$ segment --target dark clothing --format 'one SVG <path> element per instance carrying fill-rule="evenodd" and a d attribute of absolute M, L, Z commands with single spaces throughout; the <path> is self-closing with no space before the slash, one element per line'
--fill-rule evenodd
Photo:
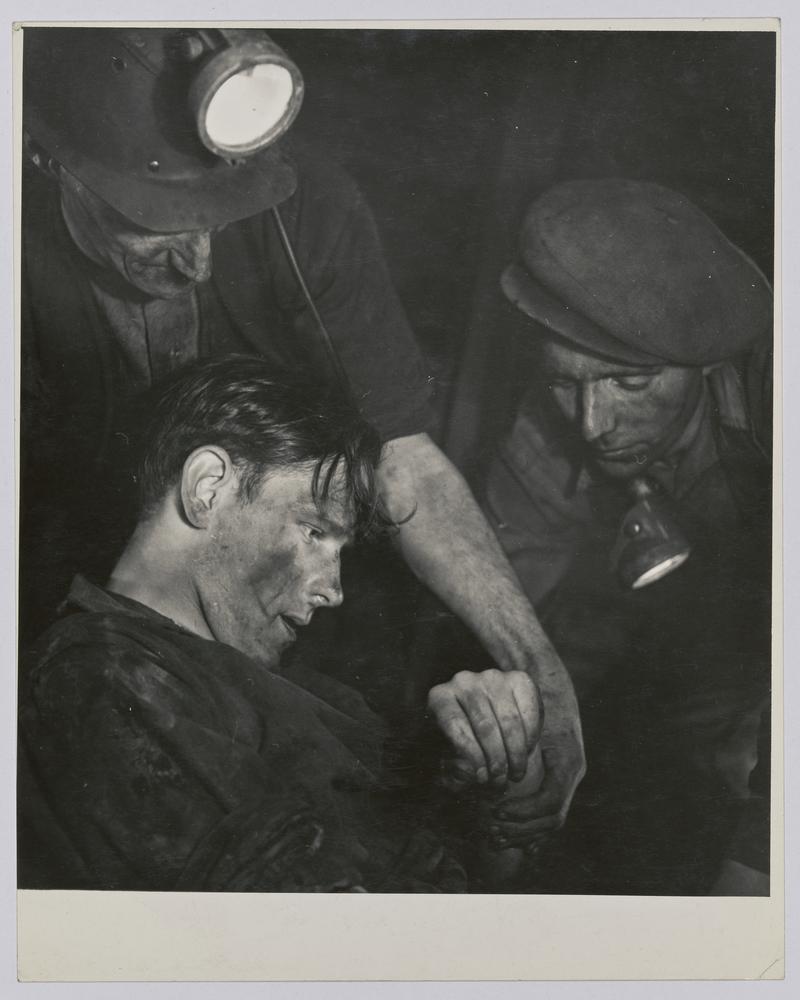
<path fill-rule="evenodd" d="M 674 462 L 655 463 L 649 471 L 670 497 L 693 552 L 683 567 L 639 590 L 624 590 L 614 575 L 610 558 L 624 513 L 633 503 L 626 489 L 579 466 L 564 426 L 540 393 L 530 394 L 488 478 L 487 507 L 498 536 L 575 682 L 581 706 L 589 772 L 578 793 L 561 849 L 568 855 L 551 891 L 698 893 L 711 886 L 723 856 L 768 870 L 769 782 L 757 789 L 754 780 L 764 774 L 769 741 L 757 738 L 763 715 L 769 716 L 771 612 L 770 476 L 768 439 L 757 444 L 759 406 L 740 391 L 746 384 L 732 368 L 718 374 L 699 406 L 692 438 Z"/>
<path fill-rule="evenodd" d="M 380 770 L 386 729 L 354 690 L 311 672 L 284 678 L 229 646 L 197 637 L 149 608 L 76 579 L 69 597 L 69 613 L 40 639 L 23 666 L 20 721 L 19 833 L 20 887 L 86 889 L 320 891 L 366 889 L 372 891 L 461 891 L 464 874 L 422 822 L 419 808 L 390 786 Z"/>
<path fill-rule="evenodd" d="M 135 301 L 138 293 L 113 272 L 93 264 L 75 245 L 63 220 L 58 186 L 30 165 L 25 172 L 22 202 L 22 366 L 21 605 L 29 620 L 25 632 L 36 635 L 51 620 L 57 602 L 78 569 L 102 580 L 131 527 L 130 439 L 137 419 L 128 401 L 142 382 L 140 369 L 132 362 L 130 345 L 115 337 L 98 299 Z M 371 214 L 352 182 L 328 161 L 321 166 L 298 154 L 299 188 L 279 209 L 306 282 L 366 416 L 385 440 L 426 431 L 430 424 L 429 391 L 423 363 L 388 274 Z M 234 352 L 255 353 L 291 367 L 312 367 L 325 372 L 328 362 L 320 338 L 280 240 L 273 215 L 265 213 L 228 226 L 212 235 L 213 278 L 196 289 L 196 330 L 166 351 L 163 344 L 147 345 L 152 380 L 192 358 Z"/>

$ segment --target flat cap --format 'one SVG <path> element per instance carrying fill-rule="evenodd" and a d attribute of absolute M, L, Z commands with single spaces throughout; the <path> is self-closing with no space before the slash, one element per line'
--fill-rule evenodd
<path fill-rule="evenodd" d="M 533 202 L 526 215 L 520 239 L 521 263 L 510 264 L 503 273 L 501 285 L 508 299 L 536 321 L 581 348 L 622 362 L 641 363 L 665 362 L 695 367 L 721 361 L 745 351 L 772 326 L 772 293 L 768 281 L 750 258 L 731 242 L 707 216 L 682 195 L 651 183 L 618 179 L 569 181 L 552 187 Z"/>

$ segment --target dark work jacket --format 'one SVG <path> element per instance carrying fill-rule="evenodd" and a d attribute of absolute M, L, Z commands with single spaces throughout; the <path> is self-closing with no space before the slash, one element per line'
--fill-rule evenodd
<path fill-rule="evenodd" d="M 140 604 L 75 579 L 66 615 L 38 641 L 22 666 L 19 738 L 19 885 L 24 888 L 227 891 L 458 891 L 464 888 L 463 872 L 421 820 L 421 812 L 387 781 L 381 767 L 386 729 L 354 690 L 310 671 L 283 677 L 227 645 L 200 638 Z"/>
<path fill-rule="evenodd" d="M 486 506 L 498 536 L 577 686 L 584 722 L 589 773 L 569 821 L 584 858 L 594 854 L 602 873 L 595 884 L 579 886 L 575 891 L 698 892 L 709 886 L 724 855 L 761 870 L 769 870 L 768 730 L 771 653 L 771 479 L 769 439 L 756 424 L 734 426 L 731 416 L 712 394 L 698 447 L 706 452 L 689 456 L 698 474 L 664 485 L 693 550 L 688 562 L 661 580 L 636 591 L 623 589 L 612 570 L 611 555 L 624 514 L 632 502 L 625 489 L 576 465 L 573 443 L 541 395 L 531 393 L 493 467 L 487 483 Z M 751 414 L 762 412 L 752 396 Z M 730 837 L 739 826 L 749 834 Z"/>
<path fill-rule="evenodd" d="M 35 634 L 51 620 L 56 604 L 78 570 L 103 580 L 133 524 L 135 488 L 131 478 L 131 444 L 138 424 L 125 357 L 106 327 L 93 296 L 90 279 L 121 298 L 138 294 L 109 271 L 96 266 L 75 247 L 62 218 L 58 186 L 29 164 L 24 173 L 22 204 L 21 601 L 26 636 Z M 298 153 L 298 189 L 279 209 L 307 284 L 366 417 L 375 424 L 384 440 L 426 431 L 430 423 L 428 384 L 424 364 L 390 280 L 372 216 L 352 181 L 333 165 Z M 290 367 L 326 371 L 328 363 L 321 339 L 279 239 L 273 216 L 267 212 L 231 225 L 212 236 L 213 277 L 197 288 L 200 357 L 236 352 L 255 353 Z"/>

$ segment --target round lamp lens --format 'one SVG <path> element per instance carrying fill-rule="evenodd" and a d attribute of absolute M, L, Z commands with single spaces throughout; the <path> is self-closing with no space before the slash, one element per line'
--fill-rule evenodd
<path fill-rule="evenodd" d="M 261 63 L 239 71 L 225 80 L 211 97 L 206 110 L 205 125 L 209 139 L 218 149 L 233 152 L 252 152 L 269 136 L 287 112 L 294 90 L 293 78 L 288 69 L 275 63 Z"/>
<path fill-rule="evenodd" d="M 648 585 L 659 580 L 683 564 L 687 559 L 690 553 L 686 551 L 674 555 L 667 558 L 653 566 L 640 575 L 632 584 L 632 589 L 638 589 Z"/>

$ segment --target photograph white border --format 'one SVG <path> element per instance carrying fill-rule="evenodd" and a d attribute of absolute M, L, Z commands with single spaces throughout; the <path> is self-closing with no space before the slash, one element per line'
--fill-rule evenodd
<path fill-rule="evenodd" d="M 783 920 L 783 901 L 775 872 L 776 891 L 770 900 L 619 897 L 412 897 L 233 895 L 51 893 L 43 908 L 30 893 L 20 895 L 21 940 L 27 956 L 23 974 L 36 968 L 48 978 L 189 980 L 286 979 L 634 979 L 698 979 L 779 978 L 783 973 L 782 955 L 774 950 Z M 263 18 L 264 4 L 231 3 L 203 10 L 198 3 L 136 4 L 31 4 L 14 16 L 27 22 L 164 18 L 177 21 Z M 602 4 L 538 4 L 542 14 L 599 18 L 590 24 L 569 23 L 567 27 L 630 28 L 628 23 L 598 17 Z M 13 557 L 4 562 L 3 584 L 8 584 L 9 692 L 15 691 L 13 630 L 15 573 Z M 285 8 L 292 18 L 318 16 L 323 4 L 270 3 L 269 13 L 280 20 Z M 609 13 L 665 16 L 669 4 L 616 4 Z M 756 4 L 705 4 L 703 13 L 754 16 Z M 2 827 L 8 865 L 7 880 L 13 886 L 13 810 Z M 436 12 L 447 17 L 476 17 L 476 4 L 436 4 Z M 14 702 L 10 696 L 8 736 L 9 787 L 13 796 Z M 2 370 L 6 405 L 14 398 L 13 353 Z M 795 229 L 791 194 L 782 201 L 786 245 Z M 403 3 L 404 19 L 432 13 L 431 4 Z M 338 5 L 335 13 L 355 19 L 363 18 L 365 4 Z M 492 15 L 518 16 L 522 4 L 493 4 Z M 33 950 L 26 933 L 35 918 L 44 952 Z M 783 372 L 797 372 L 796 352 L 787 343 Z M 3 480 L 3 502 L 10 500 L 6 524 L 13 524 L 13 488 L 6 490 L 8 475 Z M 783 104 L 791 109 L 794 80 L 786 81 Z M 717 30 L 725 24 L 694 21 L 694 26 Z M 13 430 L 2 438 L 13 457 Z M 791 393 L 787 403 L 787 427 L 798 426 L 791 418 Z M 375 4 L 368 8 L 375 27 L 388 27 L 387 21 L 374 22 Z M 127 944 L 140 953 L 123 955 L 119 945 Z M 784 49 L 791 45 L 784 14 Z M 782 783 L 779 767 L 772 776 L 777 789 Z M 788 132 L 783 147 L 790 149 L 795 140 Z M 651 30 L 662 25 L 651 20 L 641 27 Z M 13 542 L 7 538 L 4 552 L 13 554 Z M 794 582 L 788 573 L 787 603 Z M 792 544 L 791 527 L 787 525 L 786 543 Z M 787 654 L 797 637 L 787 637 Z M 788 479 L 785 486 L 790 497 L 794 487 Z M 780 273 L 780 254 L 776 254 L 776 274 Z M 539 20 L 530 27 L 549 27 Z M 425 27 L 453 26 L 440 22 Z M 677 964 L 670 964 L 685 947 Z M 779 725 L 773 739 L 781 740 Z"/>

